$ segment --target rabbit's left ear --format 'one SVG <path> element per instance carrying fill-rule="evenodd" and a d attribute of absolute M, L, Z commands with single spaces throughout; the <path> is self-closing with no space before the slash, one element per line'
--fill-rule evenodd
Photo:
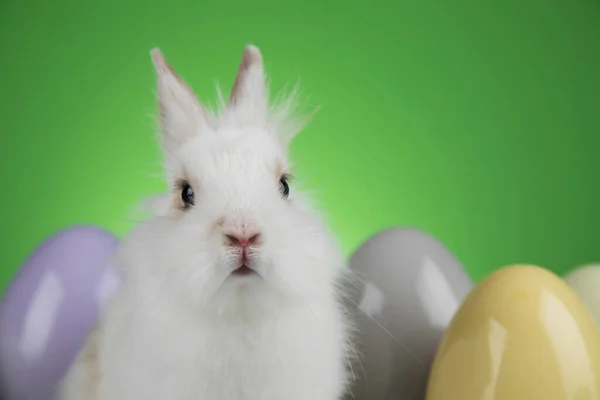
<path fill-rule="evenodd" d="M 263 61 L 261 53 L 258 48 L 252 45 L 247 45 L 244 50 L 230 97 L 229 107 L 232 109 L 238 121 L 243 124 L 265 123 L 268 117 L 268 89 L 263 68 Z"/>

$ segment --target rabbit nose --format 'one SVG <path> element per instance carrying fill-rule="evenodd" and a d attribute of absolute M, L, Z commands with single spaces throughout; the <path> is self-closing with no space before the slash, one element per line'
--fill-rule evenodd
<path fill-rule="evenodd" d="M 234 233 L 225 233 L 224 236 L 226 245 L 231 246 L 238 246 L 244 248 L 252 245 L 256 245 L 260 244 L 261 234 L 257 233 L 249 235 L 242 235 Z"/>

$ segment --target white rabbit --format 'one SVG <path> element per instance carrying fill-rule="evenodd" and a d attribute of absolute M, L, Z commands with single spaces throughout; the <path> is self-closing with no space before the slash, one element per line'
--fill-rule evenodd
<path fill-rule="evenodd" d="M 111 300 L 96 330 L 90 336 L 59 388 L 59 400 L 338 400 L 346 394 L 349 378 L 350 320 L 343 305 L 341 282 L 348 272 L 337 242 L 318 217 L 289 184 L 288 144 L 301 127 L 290 113 L 290 101 L 271 108 L 260 51 L 251 44 L 245 48 L 230 100 L 214 113 L 206 109 L 167 63 L 159 49 L 150 52 L 157 72 L 162 141 L 167 179 L 173 191 L 162 198 L 153 217 L 136 227 L 123 242 L 115 258 L 127 274 L 125 282 Z"/>

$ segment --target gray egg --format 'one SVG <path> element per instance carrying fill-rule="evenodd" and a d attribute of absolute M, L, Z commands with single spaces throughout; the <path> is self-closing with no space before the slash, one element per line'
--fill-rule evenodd
<path fill-rule="evenodd" d="M 348 397 L 358 400 L 424 400 L 429 370 L 444 332 L 463 300 L 473 287 L 473 282 L 462 266 L 448 250 L 433 237 L 419 230 L 408 228 L 392 228 L 376 234 L 359 247 L 350 259 L 349 265 L 354 274 L 352 287 L 347 298 L 351 304 L 356 324 L 356 334 L 353 354 L 351 392 Z"/>

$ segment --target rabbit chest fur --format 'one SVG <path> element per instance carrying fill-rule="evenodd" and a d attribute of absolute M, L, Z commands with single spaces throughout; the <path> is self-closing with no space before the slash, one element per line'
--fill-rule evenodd
<path fill-rule="evenodd" d="M 339 305 L 335 299 L 319 299 L 312 304 L 283 304 L 271 314 L 258 318 L 240 315 L 227 321 L 220 321 L 208 316 L 199 318 L 183 312 L 180 307 L 162 299 L 145 299 L 142 305 L 133 290 L 118 294 L 112 303 L 104 321 L 90 338 L 72 373 L 82 375 L 80 379 L 72 379 L 70 390 L 75 396 L 69 397 L 66 389 L 64 400 L 84 400 L 80 393 L 85 393 L 85 400 L 173 399 L 178 400 L 339 400 L 345 391 L 347 358 L 345 349 L 344 321 L 340 319 Z"/>

